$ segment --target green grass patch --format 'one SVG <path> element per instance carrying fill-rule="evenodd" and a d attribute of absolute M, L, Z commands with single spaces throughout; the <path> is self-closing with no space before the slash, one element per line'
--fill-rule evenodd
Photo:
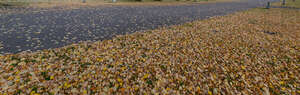
<path fill-rule="evenodd" d="M 0 1 L 0 7 L 7 7 L 20 6 L 25 6 L 29 5 L 29 3 L 23 2 L 8 2 Z"/>
<path fill-rule="evenodd" d="M 286 0 L 286 6 L 295 7 L 300 8 L 300 0 Z"/>
<path fill-rule="evenodd" d="M 300 0 L 286 0 L 286 1 L 285 5 L 281 5 L 283 4 L 283 0 L 279 1 L 281 2 L 277 2 L 271 5 L 278 6 L 284 6 L 291 7 L 300 8 Z"/>

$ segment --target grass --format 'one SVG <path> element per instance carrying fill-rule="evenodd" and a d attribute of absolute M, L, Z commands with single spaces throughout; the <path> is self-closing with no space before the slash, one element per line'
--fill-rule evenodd
<path fill-rule="evenodd" d="M 294 0 L 296 1 L 290 0 L 286 0 L 286 5 L 282 5 L 282 0 L 281 1 L 280 3 L 276 3 L 272 5 L 279 6 L 286 6 L 291 7 L 300 8 L 300 0 Z"/>
<path fill-rule="evenodd" d="M 300 49 L 300 10 L 286 9 L 273 8 L 269 9 L 257 8 L 245 12 L 241 12 L 226 16 L 219 17 L 215 17 L 205 20 L 197 21 L 180 25 L 126 35 L 116 37 L 110 40 L 95 42 L 87 42 L 66 46 L 61 48 L 38 51 L 39 52 L 27 52 L 0 56 L 0 79 L 1 93 L 5 93 L 10 95 L 18 93 L 33 94 L 83 94 L 94 94 L 98 93 L 119 94 L 144 94 L 142 93 L 154 94 L 158 93 L 165 94 L 216 94 L 220 93 L 225 94 L 267 94 L 276 95 L 285 94 L 296 95 L 300 93 L 299 89 L 300 83 L 299 79 Z"/>
<path fill-rule="evenodd" d="M 22 2 L 1 2 L 0 0 L 0 9 L 2 7 L 6 7 L 19 6 L 24 6 L 28 5 L 28 3 Z"/>

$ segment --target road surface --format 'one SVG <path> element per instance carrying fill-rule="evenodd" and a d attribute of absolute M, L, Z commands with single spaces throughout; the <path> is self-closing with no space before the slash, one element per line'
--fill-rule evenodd
<path fill-rule="evenodd" d="M 38 50 L 62 47 L 73 43 L 77 43 L 81 41 L 98 41 L 108 39 L 120 35 L 128 34 L 142 30 L 153 29 L 164 26 L 175 25 L 197 20 L 203 19 L 214 16 L 219 16 L 228 14 L 239 11 L 242 11 L 250 8 L 261 7 L 265 5 L 267 1 L 259 0 L 248 0 L 241 2 L 228 2 L 218 3 L 196 4 L 187 5 L 165 6 L 120 6 L 98 7 L 85 7 L 77 9 L 54 11 L 56 10 L 49 11 L 45 11 L 21 13 L 0 14 L 0 44 L 2 44 L 2 48 L 0 48 L 0 54 L 9 53 L 16 53 L 29 50 L 34 51 Z"/>

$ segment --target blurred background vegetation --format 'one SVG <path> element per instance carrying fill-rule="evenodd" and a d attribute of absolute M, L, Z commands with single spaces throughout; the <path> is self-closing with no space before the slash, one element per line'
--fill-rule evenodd
<path fill-rule="evenodd" d="M 286 2 L 286 4 L 284 6 L 292 7 L 299 8 L 300 8 L 300 0 L 285 0 Z M 278 3 L 273 4 L 273 5 L 278 6 L 283 6 L 282 4 L 283 0 L 280 1 L 282 2 Z"/>

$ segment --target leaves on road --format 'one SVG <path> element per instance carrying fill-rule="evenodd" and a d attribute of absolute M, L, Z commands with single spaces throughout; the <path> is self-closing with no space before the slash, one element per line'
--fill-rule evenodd
<path fill-rule="evenodd" d="M 76 9 L 65 9 L 60 7 L 40 9 L 32 8 L 16 8 L 27 12 L 23 13 L 18 12 L 9 14 L 4 13 L 0 15 L 0 39 L 3 43 L 4 47 L 0 51 L 1 54 L 8 53 L 17 53 L 28 50 L 35 51 L 45 49 L 61 47 L 82 41 L 97 41 L 110 39 L 118 35 L 130 34 L 138 31 L 150 29 L 155 29 L 160 27 L 179 24 L 218 15 L 223 15 L 237 11 L 244 10 L 255 6 L 259 6 L 255 0 L 250 0 L 246 2 L 216 3 L 204 4 L 179 5 L 169 6 L 105 6 L 83 7 Z"/>
<path fill-rule="evenodd" d="M 3 45 L 1 41 L 0 42 L 0 49 L 4 48 L 3 47 Z"/>

